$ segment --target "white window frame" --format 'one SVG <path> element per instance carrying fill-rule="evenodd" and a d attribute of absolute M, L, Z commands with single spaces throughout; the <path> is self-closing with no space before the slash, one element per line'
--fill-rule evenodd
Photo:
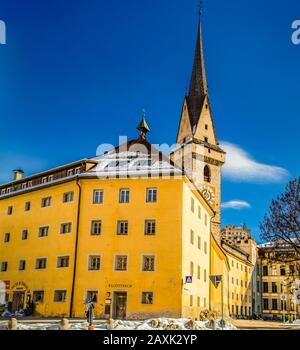
<path fill-rule="evenodd" d="M 119 253 L 121 254 L 116 254 L 114 255 L 113 270 L 114 272 L 121 273 L 128 272 L 129 264 L 129 259 L 128 254 L 123 254 Z M 118 270 L 116 269 L 117 263 L 117 257 L 126 257 L 126 270 Z"/>
<path fill-rule="evenodd" d="M 98 189 L 100 190 L 96 189 L 98 190 L 93 190 L 93 196 L 92 201 L 93 205 L 100 205 L 104 203 L 104 190 Z M 95 200 L 96 196 L 97 193 L 98 195 L 98 199 L 100 198 L 101 200 L 101 194 L 102 196 L 102 200 L 100 202 L 96 202 Z"/>
<path fill-rule="evenodd" d="M 90 272 L 97 272 L 101 271 L 102 265 L 102 255 L 98 253 L 92 254 L 93 253 L 89 254 L 88 253 L 87 266 L 87 271 Z M 90 269 L 90 259 L 93 258 L 99 258 L 100 260 L 99 265 L 99 269 Z"/>
<path fill-rule="evenodd" d="M 157 259 L 156 254 L 145 254 L 143 253 L 141 257 L 141 272 L 146 273 L 152 273 L 156 272 L 157 264 Z M 147 257 L 153 257 L 154 259 L 154 269 L 152 270 L 144 270 L 144 258 L 146 258 Z"/>
<path fill-rule="evenodd" d="M 147 188 L 146 189 L 146 203 L 157 203 L 158 201 L 158 188 L 156 187 L 149 187 Z M 153 199 L 154 197 L 154 191 L 156 192 L 155 196 L 155 200 Z M 149 193 L 151 193 L 150 197 L 149 195 Z M 150 201 L 149 199 L 150 198 Z"/>

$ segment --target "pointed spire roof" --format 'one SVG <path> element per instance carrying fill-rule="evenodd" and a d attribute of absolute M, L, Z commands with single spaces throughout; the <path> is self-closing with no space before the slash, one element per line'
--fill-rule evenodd
<path fill-rule="evenodd" d="M 141 121 L 137 127 L 137 130 L 139 130 L 141 134 L 140 137 L 144 139 L 146 138 L 146 134 L 151 131 L 150 130 L 150 129 L 146 121 L 145 116 L 143 116 Z"/>
<path fill-rule="evenodd" d="M 190 84 L 188 96 L 186 97 L 189 111 L 191 125 L 192 129 L 197 125 L 200 115 L 203 106 L 204 100 L 208 93 L 207 82 L 204 60 L 203 48 L 202 31 L 201 21 L 199 18 L 198 32 L 196 46 L 193 68 Z"/>

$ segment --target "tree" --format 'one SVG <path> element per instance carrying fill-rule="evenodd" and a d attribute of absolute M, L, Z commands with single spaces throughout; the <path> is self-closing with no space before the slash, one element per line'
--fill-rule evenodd
<path fill-rule="evenodd" d="M 297 262 L 300 258 L 300 177 L 291 181 L 290 181 L 286 187 L 285 192 L 272 201 L 268 212 L 260 225 L 261 237 L 264 241 L 270 242 L 276 252 L 282 250 L 281 259 L 289 261 L 293 259 Z"/>

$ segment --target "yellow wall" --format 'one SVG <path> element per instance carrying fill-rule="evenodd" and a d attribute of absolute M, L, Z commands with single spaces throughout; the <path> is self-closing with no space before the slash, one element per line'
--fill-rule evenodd
<path fill-rule="evenodd" d="M 75 308 L 75 314 L 83 316 L 83 302 L 86 289 L 98 290 L 99 296 L 99 302 L 96 308 L 96 314 L 101 315 L 107 292 L 123 291 L 128 293 L 127 317 L 132 318 L 151 317 L 159 311 L 159 315 L 180 316 L 181 308 L 181 251 L 180 240 L 182 227 L 181 216 L 182 181 L 170 180 L 109 180 L 100 181 L 82 180 L 82 186 L 83 191 L 80 222 L 80 231 L 78 257 L 78 268 L 76 277 Z M 128 272 L 114 272 L 114 255 L 124 255 L 128 255 Z M 142 272 L 142 255 L 156 255 L 156 272 Z M 87 271 L 87 255 L 101 255 L 101 270 L 95 272 Z M 144 236 L 144 219 L 157 219 L 157 232 L 155 236 Z M 116 236 L 117 220 L 129 220 L 129 236 Z M 158 203 L 146 203 L 146 187 L 158 187 Z M 102 235 L 93 237 L 90 234 L 90 220 L 102 220 Z M 104 189 L 104 203 L 99 205 L 93 205 L 91 201 L 93 189 Z M 130 188 L 130 204 L 118 204 L 119 188 Z M 141 305 L 141 291 L 152 291 L 154 295 L 154 305 Z M 109 287 L 114 284 L 131 285 L 131 287 Z"/>
<path fill-rule="evenodd" d="M 191 191 L 188 184 L 184 184 L 183 193 L 183 232 L 182 236 L 183 258 L 183 273 L 182 277 L 184 282 L 182 299 L 183 307 L 183 317 L 199 318 L 200 311 L 209 308 L 209 284 L 210 260 L 209 256 L 210 246 L 210 216 L 207 208 L 204 208 L 201 204 L 197 195 Z M 193 264 L 193 284 L 185 284 L 185 277 L 191 275 L 191 261 Z M 191 229 L 194 234 L 194 243 L 191 242 Z M 194 201 L 194 213 L 191 209 L 191 205 L 192 198 Z M 200 268 L 200 278 L 198 278 L 198 265 Z M 200 246 L 198 246 L 198 236 L 200 239 Z M 192 303 L 193 306 L 191 308 L 191 297 L 193 298 Z M 200 216 L 198 211 L 200 207 Z"/>
<path fill-rule="evenodd" d="M 54 289 L 65 289 L 70 290 L 72 278 L 72 271 L 76 225 L 76 221 L 78 190 L 75 181 L 64 184 L 50 187 L 25 194 L 1 200 L 0 203 L 0 264 L 4 261 L 8 262 L 8 272 L 0 272 L 0 280 L 9 281 L 10 287 L 19 282 L 24 282 L 28 287 L 27 292 L 31 292 L 35 290 L 45 290 L 45 299 L 43 304 L 37 306 L 36 313 L 46 314 L 50 316 L 59 314 L 64 315 L 68 315 L 69 311 L 67 303 L 53 303 Z M 56 260 L 58 256 L 63 256 L 70 255 L 70 268 L 57 269 Z M 35 258 L 47 258 L 47 269 L 43 270 L 35 270 Z M 60 235 L 60 225 L 67 222 L 72 222 L 72 234 Z M 74 191 L 74 202 L 68 203 L 62 203 L 63 192 Z M 38 238 L 38 230 L 40 226 L 50 226 L 49 237 Z M 50 195 L 52 196 L 52 203 L 51 207 L 41 208 L 41 199 Z M 18 271 L 19 260 L 26 260 L 26 267 L 25 271 Z M 27 212 L 24 211 L 25 202 L 31 201 L 31 210 Z M 22 240 L 22 230 L 28 229 L 28 240 Z M 10 243 L 4 243 L 4 234 L 10 232 Z M 7 215 L 7 206 L 13 206 L 13 215 Z M 27 289 L 20 286 L 15 286 L 14 291 Z M 11 301 L 13 290 L 9 290 L 9 296 Z"/>
<path fill-rule="evenodd" d="M 229 303 L 230 315 L 241 315 L 241 314 L 249 316 L 252 312 L 252 285 L 251 278 L 253 270 L 253 265 L 242 260 L 235 256 L 231 254 L 227 253 L 228 258 L 230 267 L 229 278 Z M 244 309 L 241 312 L 241 306 Z"/>
<path fill-rule="evenodd" d="M 215 276 L 218 275 L 224 276 L 222 277 L 223 283 L 223 308 L 224 316 L 229 316 L 229 298 L 228 287 L 229 289 L 228 280 L 230 267 L 229 267 L 227 258 L 225 253 L 220 247 L 217 243 L 214 237 L 212 235 L 211 240 L 211 275 Z M 223 314 L 222 313 L 222 287 L 221 283 L 216 289 L 211 281 L 210 282 L 210 294 L 211 310 L 215 312 L 219 315 Z"/>
<path fill-rule="evenodd" d="M 98 300 L 95 311 L 97 317 L 103 316 L 105 301 L 109 292 L 112 299 L 115 291 L 127 292 L 127 318 L 145 318 L 157 316 L 179 317 L 184 316 L 199 317 L 199 312 L 204 306 L 204 299 L 208 308 L 209 298 L 208 286 L 209 274 L 209 227 L 211 211 L 202 198 L 188 187 L 183 179 L 161 179 L 111 179 L 107 180 L 81 179 L 80 184 L 82 188 L 78 242 L 77 267 L 75 285 L 73 316 L 84 316 L 84 303 L 87 290 L 98 291 Z M 52 186 L 0 200 L 0 253 L 0 264 L 4 261 L 8 261 L 8 272 L 0 272 L 0 280 L 9 281 L 10 287 L 8 291 L 10 302 L 14 291 L 20 288 L 32 295 L 32 291 L 45 290 L 44 302 L 36 305 L 36 313 L 45 316 L 69 316 L 73 273 L 79 188 L 74 180 L 68 183 Z M 117 254 L 128 255 L 128 272 L 114 272 L 114 258 Z M 154 255 L 156 259 L 155 272 L 142 272 L 142 255 Z M 144 223 L 145 219 L 156 219 L 157 231 L 155 236 L 144 236 Z M 88 271 L 88 255 L 101 255 L 101 271 Z M 116 236 L 117 220 L 127 220 L 129 224 L 129 236 Z M 158 203 L 146 203 L 146 190 L 150 186 L 158 189 Z M 91 220 L 102 220 L 102 232 L 100 236 L 90 236 Z M 122 187 L 130 189 L 130 204 L 119 204 L 119 191 Z M 154 292 L 154 305 L 142 305 L 141 300 L 141 291 Z M 100 189 L 104 191 L 104 204 L 92 204 L 93 190 Z M 190 260 L 194 261 L 194 275 L 193 283 L 187 286 L 183 286 L 184 277 L 190 275 Z M 66 302 L 54 302 L 54 290 L 67 290 Z M 70 256 L 69 267 L 57 269 L 57 256 Z M 35 270 L 35 258 L 47 257 L 47 268 L 43 270 Z M 72 221 L 72 233 L 60 235 L 60 224 Z M 50 225 L 49 237 L 38 238 L 38 227 Z M 74 201 L 70 203 L 62 203 L 63 192 L 74 191 Z M 51 207 L 41 208 L 41 198 L 52 196 Z M 18 264 L 21 259 L 26 261 L 26 271 L 18 271 Z M 29 233 L 28 240 L 23 241 L 20 236 L 25 228 Z M 28 213 L 23 210 L 26 201 L 31 201 L 31 209 Z M 10 243 L 4 243 L 4 235 L 7 231 L 11 233 Z M 190 242 L 190 229 L 194 230 L 195 237 L 194 246 Z M 7 206 L 13 206 L 13 215 L 7 216 Z M 191 197 L 195 200 L 195 213 L 191 212 Z M 201 279 L 197 279 L 197 265 L 201 265 Z M 201 236 L 201 250 L 197 248 L 197 236 Z M 193 307 L 190 306 L 190 294 L 194 296 Z M 204 282 L 204 267 L 207 272 L 207 283 Z M 198 206 L 200 206 L 202 218 L 198 218 Z M 204 242 L 207 242 L 207 254 L 204 253 Z M 196 303 L 199 295 L 200 306 Z M 207 215 L 207 225 L 205 225 L 205 215 Z"/>

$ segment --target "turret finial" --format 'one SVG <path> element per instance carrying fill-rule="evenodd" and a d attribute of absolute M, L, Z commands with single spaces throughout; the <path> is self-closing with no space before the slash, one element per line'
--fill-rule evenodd
<path fill-rule="evenodd" d="M 146 136 L 149 131 L 150 133 L 150 129 L 146 121 L 146 113 L 145 109 L 142 109 L 142 119 L 138 126 L 137 125 L 137 130 L 141 131 L 140 132 L 140 138 L 144 140 L 146 139 Z"/>

